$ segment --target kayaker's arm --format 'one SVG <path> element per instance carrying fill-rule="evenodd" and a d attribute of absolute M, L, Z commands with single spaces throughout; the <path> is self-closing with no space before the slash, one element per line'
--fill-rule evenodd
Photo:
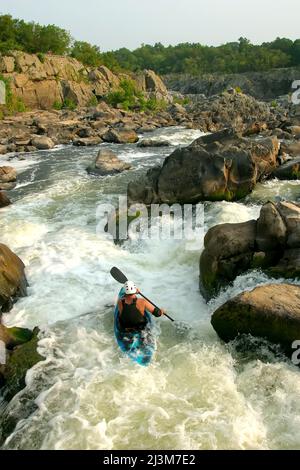
<path fill-rule="evenodd" d="M 150 312 L 153 315 L 157 317 L 159 317 L 163 315 L 164 314 L 164 310 L 163 309 L 159 309 L 156 307 L 155 307 L 149 302 L 145 300 L 143 300 L 144 305 L 146 310 Z"/>

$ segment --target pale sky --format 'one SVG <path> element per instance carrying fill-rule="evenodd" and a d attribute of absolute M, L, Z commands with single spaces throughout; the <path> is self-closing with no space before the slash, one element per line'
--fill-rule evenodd
<path fill-rule="evenodd" d="M 9 13 L 14 17 L 43 24 L 55 24 L 70 31 L 73 37 L 98 45 L 102 51 L 126 47 L 132 50 L 143 43 L 150 44 L 160 42 L 166 45 L 174 45 L 183 42 L 197 42 L 210 45 L 218 45 L 226 42 L 235 41 L 241 36 L 246 37 L 254 43 L 259 43 L 272 40 L 279 36 L 293 39 L 300 38 L 300 0 L 285 0 L 284 2 L 276 0 L 92 0 L 0 0 L 0 14 Z"/>

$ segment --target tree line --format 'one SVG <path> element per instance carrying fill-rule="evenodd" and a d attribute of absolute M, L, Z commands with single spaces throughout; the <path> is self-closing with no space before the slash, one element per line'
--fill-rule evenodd
<path fill-rule="evenodd" d="M 172 73 L 184 73 L 195 75 L 218 72 L 219 73 L 239 73 L 251 71 L 264 71 L 282 67 L 300 66 L 300 38 L 294 41 L 286 38 L 278 38 L 271 42 L 266 42 L 260 45 L 255 45 L 245 38 L 216 47 L 203 45 L 196 43 L 182 43 L 175 46 L 165 46 L 160 43 L 153 45 L 144 45 L 132 51 L 126 48 L 122 48 L 115 51 L 101 52 L 99 47 L 84 41 L 77 41 L 72 38 L 69 32 L 54 25 L 41 25 L 37 23 L 16 19 L 9 15 L 0 15 L 0 53 L 6 54 L 13 50 L 19 50 L 30 53 L 51 53 L 61 55 L 67 55 L 75 58 L 87 66 L 94 67 L 105 65 L 116 71 L 124 70 L 133 72 L 145 69 L 151 69 L 162 75 Z"/>

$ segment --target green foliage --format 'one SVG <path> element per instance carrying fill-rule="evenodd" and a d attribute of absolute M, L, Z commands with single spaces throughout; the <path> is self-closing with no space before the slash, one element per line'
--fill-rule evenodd
<path fill-rule="evenodd" d="M 275 100 L 274 99 L 271 103 L 271 107 L 276 108 L 278 107 L 278 102 Z"/>
<path fill-rule="evenodd" d="M 284 38 L 260 45 L 253 45 L 247 38 L 241 38 L 236 42 L 232 42 L 216 47 L 207 46 L 196 43 L 182 43 L 175 46 L 164 46 L 158 43 L 153 46 L 149 45 L 144 45 L 133 51 L 124 48 L 111 52 L 102 54 L 102 61 L 109 67 L 116 62 L 119 68 L 134 71 L 145 69 L 151 69 L 160 74 L 177 73 L 187 73 L 193 75 L 208 73 L 241 73 L 249 71 L 263 71 L 281 67 L 287 67 L 293 65 L 300 65 L 300 40 L 293 41 Z"/>
<path fill-rule="evenodd" d="M 4 53 L 8 53 L 12 50 L 22 50 L 29 53 L 46 53 L 51 52 L 55 54 L 65 54 L 69 49 L 71 42 L 71 37 L 69 32 L 54 25 L 48 25 L 44 26 L 33 22 L 28 23 L 22 20 L 12 18 L 12 15 L 0 15 L 0 52 Z"/>
<path fill-rule="evenodd" d="M 2 120 L 5 115 L 12 115 L 17 113 L 26 111 L 26 108 L 24 103 L 22 99 L 14 95 L 11 89 L 10 82 L 10 80 L 0 75 L 0 81 L 2 81 L 5 83 L 6 91 L 6 101 L 5 105 L 0 105 L 0 120 L 1 118 Z"/>
<path fill-rule="evenodd" d="M 75 110 L 77 106 L 75 102 L 71 99 L 65 99 L 62 105 L 63 110 L 64 109 Z"/>
<path fill-rule="evenodd" d="M 106 101 L 112 106 L 116 107 L 120 107 L 125 110 L 137 110 L 144 111 L 148 110 L 153 112 L 154 111 L 158 111 L 166 108 L 166 104 L 164 101 L 158 100 L 154 98 L 146 99 L 143 93 L 137 89 L 136 85 L 134 81 L 129 79 L 125 79 L 120 82 L 119 88 L 113 92 L 109 93 L 106 97 Z"/>
<path fill-rule="evenodd" d="M 236 87 L 235 88 L 235 92 L 241 94 L 242 93 L 242 89 L 238 86 Z"/>
<path fill-rule="evenodd" d="M 173 103 L 175 104 L 179 104 L 183 106 L 190 104 L 190 99 L 187 97 L 183 98 L 179 98 L 175 96 L 174 98 L 173 96 Z"/>
<path fill-rule="evenodd" d="M 89 44 L 88 42 L 80 41 L 75 41 L 71 50 L 71 56 L 75 58 L 82 63 L 87 66 L 93 67 L 97 67 L 102 64 L 100 50 L 97 46 Z"/>
<path fill-rule="evenodd" d="M 45 54 L 40 52 L 38 54 L 37 52 L 37 56 L 42 64 L 43 63 L 45 62 Z"/>
<path fill-rule="evenodd" d="M 58 110 L 67 109 L 71 110 L 75 110 L 77 106 L 75 102 L 73 100 L 69 99 L 65 99 L 63 102 L 57 101 L 56 100 L 53 104 L 53 109 Z"/>
<path fill-rule="evenodd" d="M 57 110 L 61 110 L 63 106 L 63 103 L 58 101 L 55 101 L 53 104 L 53 109 Z"/>
<path fill-rule="evenodd" d="M 87 107 L 92 107 L 97 106 L 98 102 L 97 98 L 94 94 L 89 101 L 87 105 L 89 106 Z"/>

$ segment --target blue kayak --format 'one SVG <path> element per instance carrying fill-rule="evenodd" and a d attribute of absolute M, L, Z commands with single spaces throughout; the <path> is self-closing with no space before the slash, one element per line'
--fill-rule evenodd
<path fill-rule="evenodd" d="M 120 348 L 130 359 L 139 364 L 145 366 L 149 365 L 151 361 L 156 348 L 156 341 L 154 333 L 154 325 L 152 315 L 147 311 L 145 311 L 145 315 L 148 321 L 147 326 L 141 331 L 126 332 L 120 325 L 119 320 L 119 314 L 118 303 L 115 308 L 114 317 L 114 330 L 117 341 Z M 125 294 L 123 287 L 119 293 L 118 300 L 123 298 Z"/>

